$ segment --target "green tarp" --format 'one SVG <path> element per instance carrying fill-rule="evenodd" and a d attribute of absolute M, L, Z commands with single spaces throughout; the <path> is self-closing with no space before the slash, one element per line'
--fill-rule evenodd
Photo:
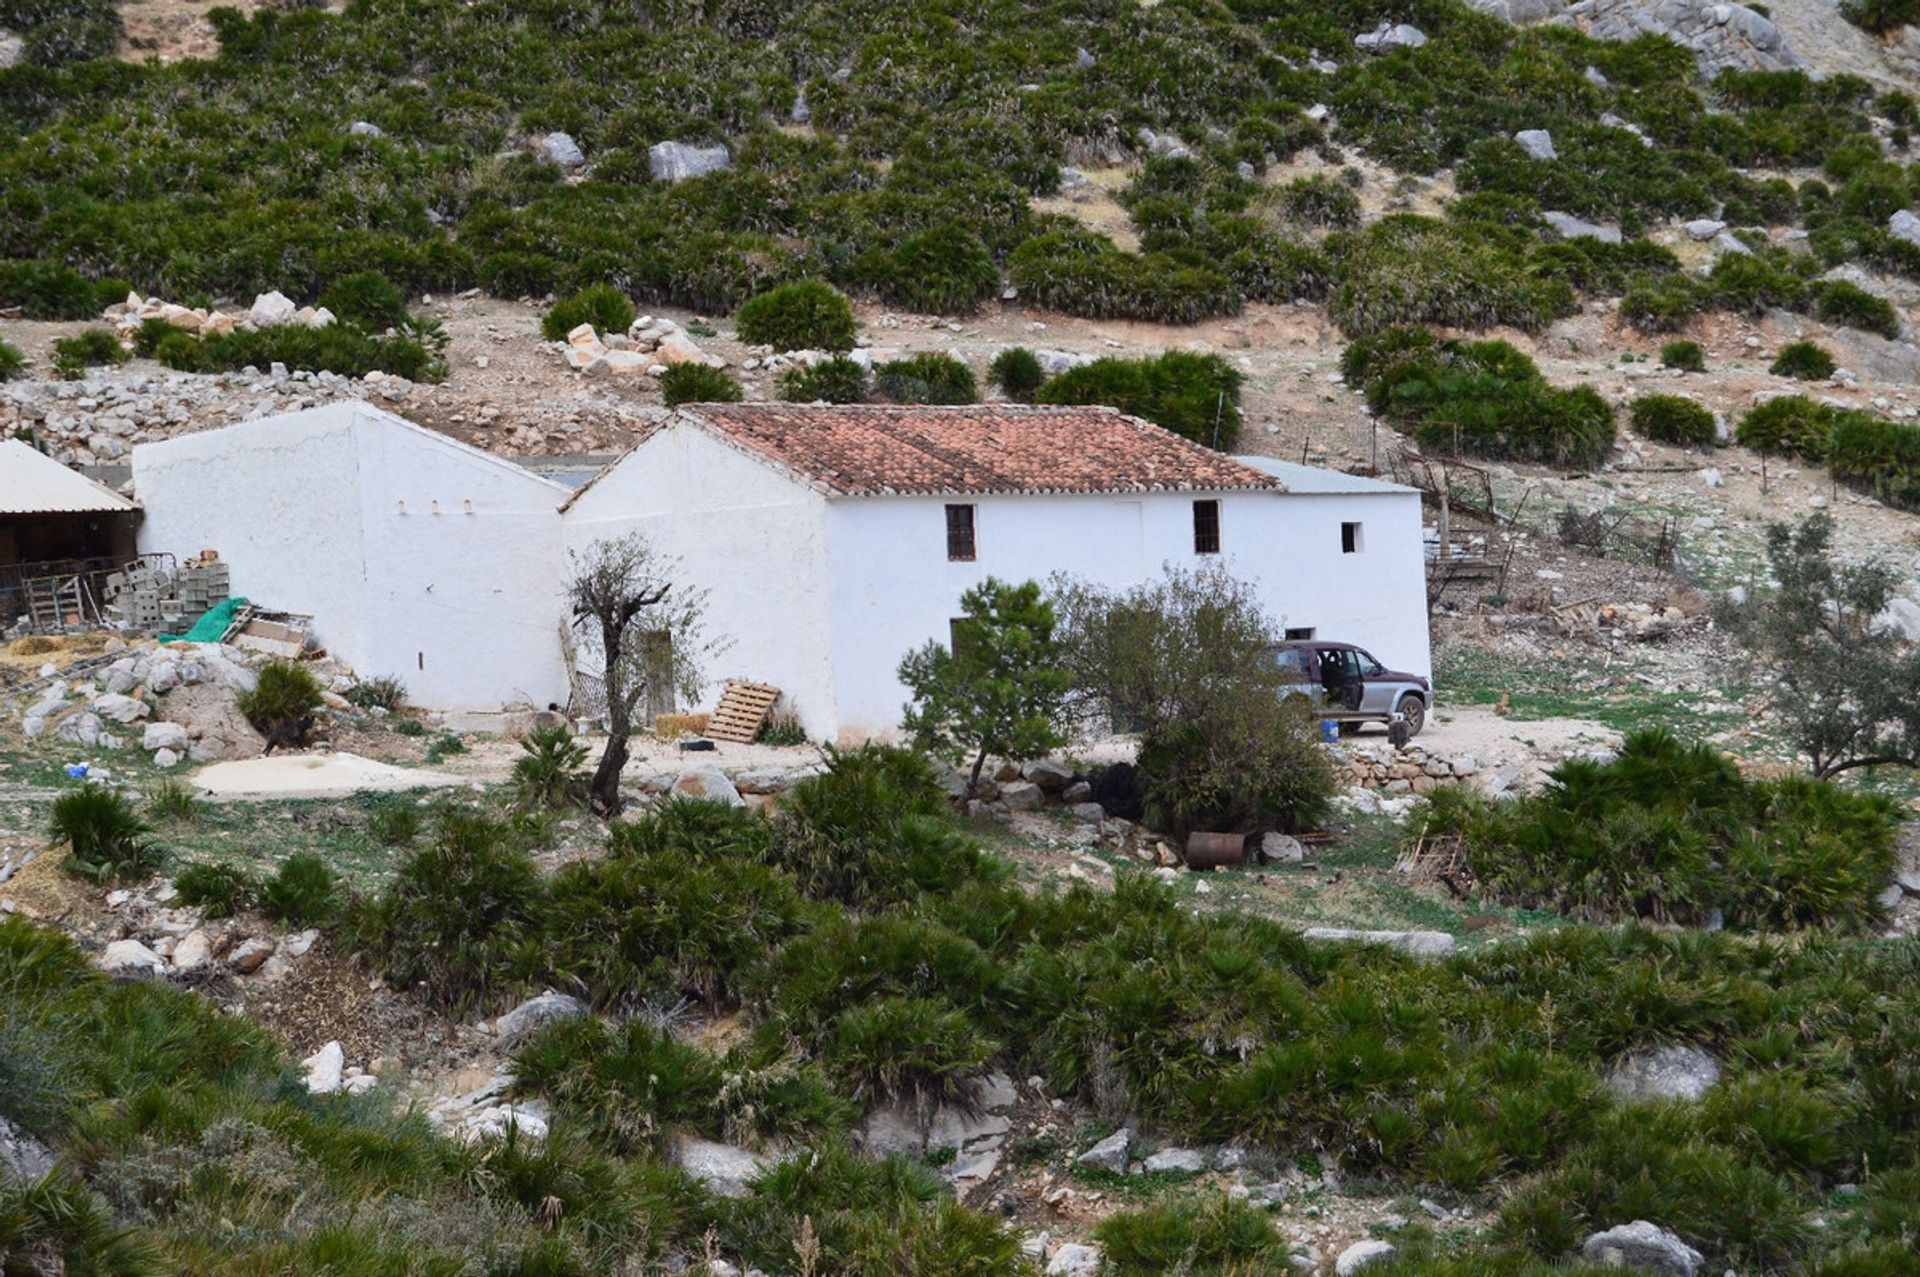
<path fill-rule="evenodd" d="M 200 643 L 217 643 L 223 638 L 239 609 L 248 603 L 247 599 L 240 597 L 229 597 L 216 604 L 203 614 L 183 635 L 159 635 L 159 642 L 186 641 Z"/>

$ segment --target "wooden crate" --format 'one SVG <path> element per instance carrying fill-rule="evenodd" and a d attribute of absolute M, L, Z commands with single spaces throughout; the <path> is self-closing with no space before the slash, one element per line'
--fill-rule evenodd
<path fill-rule="evenodd" d="M 771 685 L 729 680 L 726 684 L 709 722 L 706 734 L 714 739 L 734 743 L 750 743 L 755 740 L 779 696 L 779 690 Z"/>

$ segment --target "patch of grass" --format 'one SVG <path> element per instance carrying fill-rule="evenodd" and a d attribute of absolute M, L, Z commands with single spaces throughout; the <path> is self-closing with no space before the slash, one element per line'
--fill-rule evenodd
<path fill-rule="evenodd" d="M 262 911 L 272 919 L 296 927 L 314 927 L 331 921 L 341 906 L 339 877 L 324 859 L 311 853 L 298 853 L 284 860 L 275 874 L 260 884 L 259 895 Z"/>
<path fill-rule="evenodd" d="M 243 869 L 231 863 L 189 865 L 175 876 L 174 885 L 183 904 L 197 908 L 208 918 L 230 917 L 252 906 L 259 894 L 259 884 Z"/>

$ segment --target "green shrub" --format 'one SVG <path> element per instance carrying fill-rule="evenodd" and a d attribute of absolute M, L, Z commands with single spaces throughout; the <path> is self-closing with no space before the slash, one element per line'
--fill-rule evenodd
<path fill-rule="evenodd" d="M 784 401 L 806 403 L 822 402 L 836 404 L 865 402 L 868 391 L 868 373 L 863 365 L 846 356 L 837 356 L 809 366 L 792 368 L 781 373 L 777 379 L 778 396 Z"/>
<path fill-rule="evenodd" d="M 509 783 L 515 802 L 525 810 L 562 810 L 584 804 L 588 778 L 582 769 L 590 751 L 564 726 L 542 726 L 534 729 L 521 742 L 522 756 L 515 761 Z"/>
<path fill-rule="evenodd" d="M 261 884 L 259 895 L 262 910 L 268 917 L 293 927 L 306 928 L 329 922 L 340 907 L 340 878 L 323 859 L 313 853 L 297 853 L 282 862 L 275 874 Z"/>
<path fill-rule="evenodd" d="M 230 917 L 251 907 L 259 892 L 259 885 L 247 871 L 230 862 L 191 865 L 175 876 L 174 885 L 180 900 L 187 905 L 198 909 L 209 919 Z"/>
<path fill-rule="evenodd" d="M 883 401 L 901 404 L 968 404 L 978 400 L 977 387 L 972 370 L 962 361 L 950 355 L 934 352 L 921 352 L 903 359 L 886 362 L 875 366 L 874 389 L 876 397 Z"/>
<path fill-rule="evenodd" d="M 165 856 L 147 837 L 149 830 L 124 794 L 89 782 L 62 795 L 53 802 L 49 829 L 54 842 L 66 844 L 70 852 L 64 866 L 70 871 L 98 882 L 141 880 L 158 869 Z"/>
<path fill-rule="evenodd" d="M 278 361 L 293 371 L 330 372 L 357 378 L 376 371 L 422 381 L 436 380 L 446 373 L 444 361 L 432 344 L 407 327 L 392 337 L 374 337 L 352 324 L 338 323 L 319 329 L 292 326 L 227 333 L 197 339 L 183 331 L 165 336 L 155 348 L 155 358 L 164 365 L 185 372 L 231 371 L 247 367 L 265 368 Z"/>
<path fill-rule="evenodd" d="M 625 334 L 636 318 L 634 306 L 625 293 L 608 284 L 593 284 L 558 302 L 542 317 L 542 334 L 547 340 L 560 341 L 581 324 L 590 324 L 598 334 Z"/>
<path fill-rule="evenodd" d="M 1719 306 L 1758 317 L 1770 309 L 1779 308 L 1798 311 L 1806 308 L 1809 298 L 1809 288 L 1798 261 L 1780 249 L 1746 254 L 1726 253 L 1718 258 L 1709 274 L 1708 282 Z"/>
<path fill-rule="evenodd" d="M 1730 760 L 1706 745 L 1685 745 L 1663 730 L 1644 730 L 1630 735 L 1612 762 L 1573 760 L 1554 770 L 1554 787 L 1516 803 L 1494 804 L 1463 788 L 1435 795 L 1409 824 L 1412 839 L 1458 838 L 1480 887 L 1494 898 L 1596 921 L 1633 917 L 1698 924 L 1723 915 L 1728 925 L 1747 928 L 1864 927 L 1879 916 L 1875 895 L 1892 866 L 1893 809 L 1882 796 L 1851 793 L 1811 779 L 1759 783 L 1744 780 Z"/>
<path fill-rule="evenodd" d="M 976 1073 L 998 1053 L 1000 1044 L 984 1036 L 967 1015 L 928 998 L 888 997 L 847 1008 L 832 1021 L 822 1055 L 825 1065 L 849 1088 L 856 1099 L 900 1099 L 928 1105 L 960 1098 L 963 1080 Z"/>
<path fill-rule="evenodd" d="M 93 320 L 101 310 L 92 284 L 78 273 L 56 263 L 33 260 L 0 260 L 0 306 L 19 307 L 24 318 L 43 320 Z"/>
<path fill-rule="evenodd" d="M 986 245 L 976 235 L 955 224 L 944 224 L 904 238 L 896 245 L 863 258 L 857 270 L 888 304 L 922 312 L 940 314 L 971 314 L 1000 288 L 1000 274 Z"/>
<path fill-rule="evenodd" d="M 377 271 L 351 273 L 337 279 L 320 295 L 319 305 L 334 313 L 336 319 L 356 324 L 375 333 L 402 325 L 408 318 L 406 295 L 398 286 Z"/>
<path fill-rule="evenodd" d="M 1361 209 L 1359 198 L 1350 186 L 1334 178 L 1322 175 L 1296 177 L 1278 190 L 1275 200 L 1279 212 L 1289 220 L 1302 225 L 1333 229 L 1348 229 L 1359 225 Z"/>
<path fill-rule="evenodd" d="M 286 660 L 273 660 L 258 669 L 255 686 L 238 694 L 235 699 L 236 706 L 256 730 L 264 734 L 297 724 L 317 711 L 323 703 L 323 689 L 314 674 L 304 666 Z"/>
<path fill-rule="evenodd" d="M 1573 290 L 1564 281 L 1540 278 L 1529 271 L 1525 257 L 1492 231 L 1408 215 L 1393 215 L 1341 239 L 1337 282 L 1331 295 L 1331 315 L 1342 331 L 1353 338 L 1394 326 L 1424 324 L 1477 330 L 1503 324 L 1536 333 L 1573 308 Z"/>
<path fill-rule="evenodd" d="M 1664 343 L 1660 350 L 1661 366 L 1688 372 L 1700 372 L 1705 370 L 1704 352 L 1698 342 L 1683 339 Z"/>
<path fill-rule="evenodd" d="M 90 328 L 73 337 L 57 339 L 53 345 L 55 370 L 64 378 L 78 377 L 87 367 L 112 366 L 126 362 L 131 356 L 115 333 L 105 328 Z"/>
<path fill-rule="evenodd" d="M 17 347 L 6 341 L 0 339 L 0 382 L 17 379 L 23 376 L 27 370 L 29 361 Z"/>
<path fill-rule="evenodd" d="M 429 743 L 423 754 L 424 761 L 430 764 L 436 764 L 451 756 L 469 753 L 467 745 L 459 736 L 448 732 L 442 732 Z"/>
<path fill-rule="evenodd" d="M 1249 703 L 1244 713 L 1206 725 L 1191 721 L 1143 736 L 1137 764 L 1149 824 L 1182 837 L 1196 830 L 1304 830 L 1316 827 L 1326 814 L 1335 785 L 1323 751 L 1318 747 L 1317 725 L 1300 697 L 1271 704 Z"/>
<path fill-rule="evenodd" d="M 1852 327 L 1894 340 L 1900 338 L 1902 327 L 1898 313 L 1892 302 L 1844 280 L 1836 280 L 1821 284 L 1815 294 L 1813 312 L 1818 319 L 1831 325 Z"/>
<path fill-rule="evenodd" d="M 1920 509 L 1920 428 L 1904 423 L 1885 420 L 1862 411 L 1830 410 L 1832 423 L 1826 459 L 1837 481 L 1867 492 L 1887 504 L 1906 510 Z"/>
<path fill-rule="evenodd" d="M 669 408 L 689 403 L 732 403 L 741 401 L 743 395 L 740 383 L 725 370 L 694 362 L 684 362 L 669 366 L 659 380 L 664 402 Z"/>
<path fill-rule="evenodd" d="M 1633 401 L 1630 408 L 1630 421 L 1635 432 L 1648 439 L 1685 446 L 1711 446 L 1716 440 L 1715 414 L 1693 400 L 1674 395 L 1643 395 Z"/>
<path fill-rule="evenodd" d="M 777 351 L 812 349 L 841 353 L 852 348 L 857 332 L 857 322 L 850 302 L 829 285 L 816 279 L 781 285 L 755 296 L 741 305 L 735 318 L 740 341 L 753 345 L 769 345 Z"/>
<path fill-rule="evenodd" d="M 357 681 L 342 695 L 350 704 L 363 709 L 379 708 L 391 714 L 404 710 L 407 700 L 407 690 L 403 681 L 393 676 L 381 676 L 372 679 Z"/>
<path fill-rule="evenodd" d="M 419 809 L 411 799 L 399 797 L 384 802 L 375 807 L 369 819 L 368 833 L 385 846 L 399 846 L 411 843 L 423 829 L 423 822 Z"/>
<path fill-rule="evenodd" d="M 989 367 L 989 380 L 1007 399 L 1019 402 L 1031 402 L 1046 380 L 1046 375 L 1039 359 L 1032 351 L 1022 347 L 1011 347 L 997 354 Z"/>
<path fill-rule="evenodd" d="M 132 336 L 133 353 L 139 356 L 150 358 L 155 357 L 161 343 L 170 337 L 179 334 L 192 340 L 192 334 L 167 320 L 156 317 L 143 319 Z"/>
<path fill-rule="evenodd" d="M 165 777 L 150 786 L 147 791 L 147 803 L 151 812 L 161 818 L 184 824 L 194 823 L 203 813 L 206 807 L 195 795 L 193 788 L 174 777 Z"/>
<path fill-rule="evenodd" d="M 1532 360 L 1505 341 L 1437 341 L 1420 329 L 1399 329 L 1379 334 L 1377 341 L 1351 353 L 1342 363 L 1358 374 L 1373 410 L 1398 426 L 1410 429 L 1425 448 L 1487 456 L 1520 458 L 1556 465 L 1593 465 L 1605 458 L 1614 443 L 1613 409 L 1588 385 L 1562 391 L 1547 385 Z"/>
<path fill-rule="evenodd" d="M 1770 374 L 1801 380 L 1825 380 L 1831 378 L 1837 367 L 1830 353 L 1815 343 L 1808 341 L 1796 341 L 1782 347 L 1769 369 Z"/>
<path fill-rule="evenodd" d="M 1135 319 L 1174 324 L 1189 324 L 1211 317 L 1239 312 L 1243 300 L 1229 276 L 1208 263 L 1189 261 L 1170 253 L 1126 254 L 1104 237 L 1084 230 L 1053 230 L 1032 238 L 1015 250 L 1008 265 L 1011 279 L 1024 301 L 1067 314 L 1096 319 Z"/>
<path fill-rule="evenodd" d="M 386 890 L 357 910 L 352 920 L 352 943 L 396 988 L 418 988 L 431 1005 L 460 1014 L 500 1006 L 523 988 L 530 971 L 539 969 L 540 915 L 547 898 L 538 868 L 502 825 L 468 811 L 445 812 L 432 842 L 404 859 Z"/>
<path fill-rule="evenodd" d="M 1095 1233 L 1105 1250 L 1109 1270 L 1117 1277 L 1152 1277 L 1172 1271 L 1218 1273 L 1264 1271 L 1271 1264 L 1276 1271 L 1284 1266 L 1286 1245 L 1263 1211 L 1247 1203 L 1220 1195 L 1205 1203 L 1187 1200 L 1119 1212 L 1103 1220 Z"/>
<path fill-rule="evenodd" d="M 1667 333 L 1680 331 L 1706 307 L 1711 294 L 1702 286 L 1684 275 L 1643 277 L 1628 286 L 1621 297 L 1621 318 L 1637 330 L 1648 333 Z"/>
<path fill-rule="evenodd" d="M 1238 397 L 1244 378 L 1224 357 L 1177 351 L 1142 359 L 1101 358 L 1052 378 L 1036 396 L 1039 402 L 1058 405 L 1104 404 L 1145 419 L 1186 438 L 1231 453 L 1236 445 L 1241 422 Z"/>
<path fill-rule="evenodd" d="M 1835 419 L 1834 411 L 1798 395 L 1771 399 L 1746 412 L 1736 429 L 1735 436 L 1740 445 L 1765 453 L 1794 455 L 1820 464 L 1826 460 Z"/>

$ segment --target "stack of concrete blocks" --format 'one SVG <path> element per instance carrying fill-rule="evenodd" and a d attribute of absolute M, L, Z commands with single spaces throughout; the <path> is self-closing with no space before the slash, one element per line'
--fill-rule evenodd
<path fill-rule="evenodd" d="M 138 563 L 108 577 L 106 585 L 107 614 L 119 627 L 151 633 L 181 633 L 213 606 L 228 597 L 230 590 L 229 566 L 210 551 L 187 562 L 173 575 L 155 563 Z"/>

